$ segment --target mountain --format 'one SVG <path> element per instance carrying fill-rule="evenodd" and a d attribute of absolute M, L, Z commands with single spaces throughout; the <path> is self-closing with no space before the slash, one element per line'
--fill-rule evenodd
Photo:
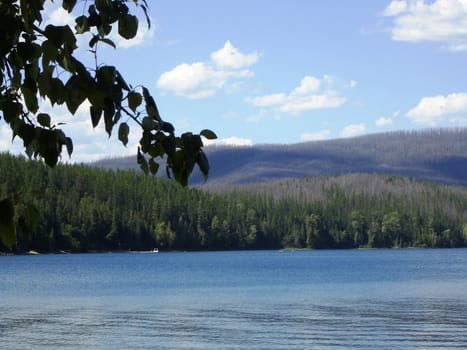
<path fill-rule="evenodd" d="M 287 145 L 259 145 L 246 147 L 216 146 L 207 147 L 206 151 L 211 167 L 209 185 L 263 182 L 287 178 L 298 178 L 308 176 L 327 176 L 354 173 L 393 174 L 444 183 L 467 186 L 467 128 L 457 128 L 455 129 L 432 129 L 421 131 L 403 131 L 375 134 L 351 138 L 309 142 Z M 136 158 L 132 157 L 105 159 L 91 164 L 98 167 L 123 169 L 138 168 Z M 195 171 L 190 183 L 195 184 L 202 183 L 201 173 Z"/>

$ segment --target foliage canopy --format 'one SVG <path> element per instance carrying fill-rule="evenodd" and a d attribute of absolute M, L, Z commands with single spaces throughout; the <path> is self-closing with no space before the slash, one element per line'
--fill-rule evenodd
<path fill-rule="evenodd" d="M 133 171 L 112 171 L 80 165 L 59 165 L 52 170 L 37 162 L 0 154 L 0 193 L 14 193 L 18 182 L 22 182 L 26 198 L 42 210 L 37 228 L 33 230 L 19 226 L 16 241 L 12 249 L 18 252 L 32 250 L 43 252 L 71 251 L 152 250 L 155 246 L 162 250 L 206 250 L 312 248 L 316 249 L 372 247 L 376 248 L 405 247 L 467 247 L 467 188 L 442 185 L 387 175 L 351 174 L 333 177 L 316 177 L 232 186 L 203 186 L 203 190 L 195 188 L 185 189 L 170 181 L 156 177 L 144 176 Z M 42 192 L 41 196 L 31 195 L 36 188 Z"/>
<path fill-rule="evenodd" d="M 60 123 L 54 123 L 52 116 L 41 111 L 41 100 L 48 100 L 52 106 L 64 105 L 72 116 L 86 100 L 90 104 L 89 115 L 94 128 L 102 122 L 109 137 L 116 128 L 119 140 L 126 146 L 130 129 L 129 121 L 137 125 L 142 132 L 136 159 L 145 173 L 157 173 L 161 159 L 166 157 L 166 169 L 168 176 L 173 176 L 177 182 L 186 185 L 194 166 L 198 165 L 204 177 L 208 177 L 209 163 L 203 151 L 202 136 L 212 139 L 217 137 L 211 130 L 202 130 L 200 134 L 186 133 L 176 137 L 173 125 L 162 119 L 155 102 L 148 89 L 143 86 L 134 86 L 128 83 L 116 67 L 99 63 L 97 59 L 97 46 L 104 45 L 117 46 L 109 37 L 115 25 L 119 35 L 126 39 L 134 38 L 138 32 L 139 18 L 130 12 L 129 4 L 142 10 L 150 26 L 147 2 L 143 0 L 100 0 L 80 2 L 79 6 L 83 6 L 81 15 L 75 17 L 75 27 L 44 22 L 43 17 L 45 0 L 2 0 L 0 6 L 0 116 L 11 128 L 14 137 L 20 138 L 29 157 L 42 158 L 47 165 L 55 167 L 62 154 L 63 147 L 71 157 L 74 142 L 60 128 Z M 3 239 L 8 232 L 7 244 L 11 239 L 14 225 L 14 201 L 10 198 L 0 201 L 0 235 Z M 95 67 L 88 67 L 77 57 L 79 36 L 89 36 L 89 51 L 94 55 Z M 71 14 L 77 5 L 77 0 L 63 0 L 60 5 Z"/>

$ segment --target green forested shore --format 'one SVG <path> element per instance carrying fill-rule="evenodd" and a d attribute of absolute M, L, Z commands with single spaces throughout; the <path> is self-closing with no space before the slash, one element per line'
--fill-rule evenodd
<path fill-rule="evenodd" d="M 20 191 L 18 207 L 30 202 L 40 210 L 40 217 L 37 228 L 19 227 L 14 251 L 36 250 L 44 252 L 67 251 L 148 250 L 158 247 L 163 250 L 217 250 L 242 249 L 396 247 L 467 247 L 467 188 L 448 186 L 391 176 L 355 174 L 230 187 L 183 188 L 172 181 L 143 175 L 134 171 L 116 171 L 93 168 L 83 165 L 59 165 L 52 169 L 39 162 L 0 153 L 0 199 Z"/>

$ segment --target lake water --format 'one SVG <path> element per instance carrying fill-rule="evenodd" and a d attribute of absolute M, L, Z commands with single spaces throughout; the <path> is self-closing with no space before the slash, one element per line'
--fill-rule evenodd
<path fill-rule="evenodd" d="M 269 251 L 132 254 L 97 254 L 18 256 L 0 256 L 0 347 L 6 349 L 305 349 L 467 349 L 467 249 L 446 250 L 360 250 L 338 251 Z"/>

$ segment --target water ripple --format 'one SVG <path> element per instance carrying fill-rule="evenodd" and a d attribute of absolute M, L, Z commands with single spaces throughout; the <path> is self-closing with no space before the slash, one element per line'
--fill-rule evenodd
<path fill-rule="evenodd" d="M 156 313 L 152 310 L 132 309 L 130 305 L 113 309 L 106 306 L 62 307 L 53 307 L 47 312 L 24 309 L 1 307 L 0 339 L 4 347 L 10 349 L 71 349 L 75 348 L 112 349 L 136 348 L 151 349 L 156 346 L 160 349 L 346 349 L 464 349 L 467 343 L 467 304 L 462 301 L 416 300 L 363 300 L 341 301 L 339 305 L 286 303 L 282 304 L 246 304 L 240 307 L 236 304 L 220 304 L 210 308 L 184 307 L 172 307 L 160 308 Z"/>

